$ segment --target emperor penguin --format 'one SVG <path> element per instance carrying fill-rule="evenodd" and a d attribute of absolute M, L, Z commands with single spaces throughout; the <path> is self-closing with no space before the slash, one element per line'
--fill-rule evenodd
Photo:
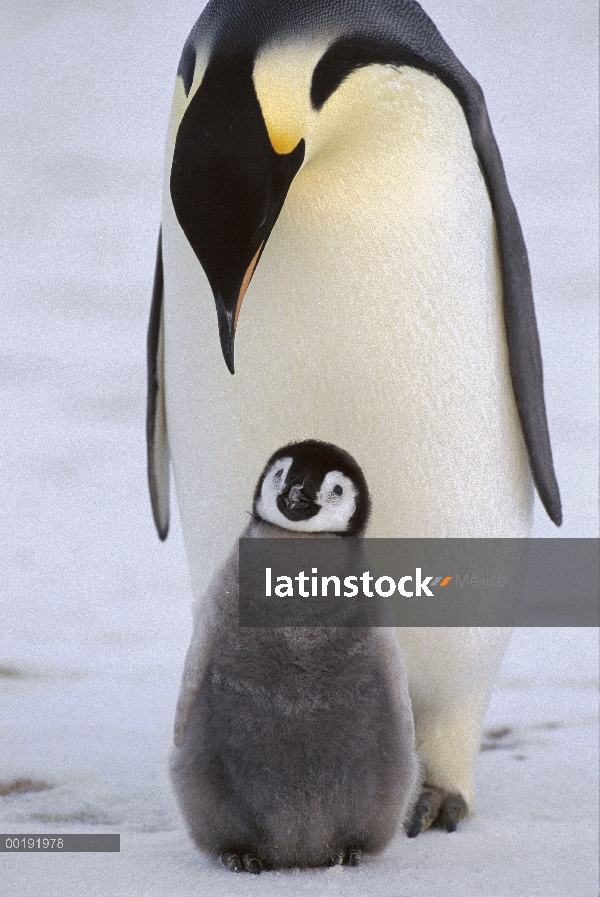
<path fill-rule="evenodd" d="M 530 535 L 534 483 L 552 521 L 561 524 L 561 502 L 554 472 L 544 402 L 541 358 L 526 247 L 480 88 L 415 0 L 210 0 L 191 32 L 181 55 L 167 140 L 163 211 L 148 339 L 148 448 L 150 493 L 159 536 L 165 539 L 169 520 L 169 467 L 172 463 L 193 590 L 200 601 L 212 574 L 244 521 L 239 502 L 273 445 L 311 438 L 345 445 L 364 470 L 374 500 L 370 534 L 377 537 L 522 537 Z M 473 778 L 483 712 L 510 634 L 506 629 L 400 629 L 415 719 L 417 746 L 427 775 L 410 831 L 414 835 L 437 820 L 449 828 L 474 804 Z"/>
<path fill-rule="evenodd" d="M 186 660 L 176 719 L 172 779 L 190 835 L 201 850 L 220 858 L 234 872 L 359 863 L 363 852 L 378 853 L 388 844 L 405 815 L 414 793 L 419 769 L 414 744 L 414 727 L 405 669 L 393 628 L 368 627 L 240 627 L 238 593 L 239 562 L 237 545 L 211 583 L 197 619 Z M 283 447 L 269 459 L 256 488 L 251 519 L 242 536 L 246 538 L 337 537 L 356 543 L 367 525 L 370 503 L 365 477 L 351 455 L 333 445 L 312 440 Z M 292 605 L 307 599 L 292 596 Z"/>

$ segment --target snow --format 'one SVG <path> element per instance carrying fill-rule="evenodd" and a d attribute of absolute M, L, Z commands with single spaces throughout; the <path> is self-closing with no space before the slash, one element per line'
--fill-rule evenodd
<path fill-rule="evenodd" d="M 10 895 L 164 897 L 204 894 L 328 895 L 525 897 L 598 894 L 598 634 L 590 630 L 517 630 L 507 653 L 485 721 L 484 749 L 478 758 L 478 812 L 452 835 L 433 831 L 410 841 L 400 833 L 385 854 L 356 869 L 301 871 L 235 876 L 195 851 L 183 830 L 168 783 L 167 766 L 179 679 L 191 630 L 190 591 L 177 514 L 167 543 L 160 545 L 153 531 L 145 480 L 145 334 L 160 209 L 163 144 L 175 71 L 183 42 L 200 9 L 198 2 L 134 3 L 34 0 L 2 9 L 3 78 L 0 84 L 3 148 L 0 161 L 3 256 L 0 279 L 4 309 L 0 375 L 2 549 L 0 662 L 1 784 L 23 777 L 53 785 L 47 790 L 0 797 L 0 829 L 4 832 L 120 832 L 121 854 L 3 855 L 2 888 Z M 536 504 L 536 536 L 597 536 L 597 284 L 596 3 L 583 0 L 569 8 L 534 0 L 490 6 L 476 0 L 430 0 L 424 4 L 457 54 L 482 84 L 529 248 L 544 361 L 549 420 L 566 521 L 558 532 Z"/>

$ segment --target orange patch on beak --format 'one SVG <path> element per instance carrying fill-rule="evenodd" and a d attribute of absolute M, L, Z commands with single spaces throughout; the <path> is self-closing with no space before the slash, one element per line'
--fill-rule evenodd
<path fill-rule="evenodd" d="M 237 301 L 234 319 L 234 332 L 237 327 L 237 323 L 243 300 L 246 291 L 251 279 L 260 254 L 264 245 L 264 240 L 260 245 L 246 272 L 241 286 Z"/>

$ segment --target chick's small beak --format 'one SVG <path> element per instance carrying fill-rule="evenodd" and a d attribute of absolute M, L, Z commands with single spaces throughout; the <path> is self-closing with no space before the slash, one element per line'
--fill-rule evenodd
<path fill-rule="evenodd" d="M 320 507 L 316 500 L 317 496 L 310 487 L 310 483 L 304 481 L 300 483 L 295 483 L 278 496 L 277 501 L 277 506 L 282 514 L 288 519 L 297 522 L 307 520 L 319 513 Z"/>
<path fill-rule="evenodd" d="M 281 496 L 288 509 L 303 510 L 309 507 L 313 502 L 306 494 L 303 488 L 303 484 L 296 484 L 291 487 L 287 495 L 288 496 Z"/>

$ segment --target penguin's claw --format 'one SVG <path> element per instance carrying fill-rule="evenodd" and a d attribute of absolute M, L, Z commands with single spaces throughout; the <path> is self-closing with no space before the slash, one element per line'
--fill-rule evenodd
<path fill-rule="evenodd" d="M 424 785 L 422 791 L 406 828 L 407 836 L 412 838 L 432 827 L 440 827 L 449 832 L 455 832 L 459 822 L 467 814 L 467 805 L 461 794 L 448 792 L 435 786 Z"/>
<path fill-rule="evenodd" d="M 456 831 L 458 824 L 464 817 L 467 813 L 467 805 L 462 795 L 456 793 L 454 794 L 449 794 L 443 804 L 438 820 L 438 824 L 448 832 L 452 832 Z"/>
<path fill-rule="evenodd" d="M 247 872 L 257 875 L 261 873 L 263 866 L 260 860 L 255 856 L 246 852 L 242 857 L 243 865 Z"/>
<path fill-rule="evenodd" d="M 226 852 L 221 854 L 220 858 L 222 863 L 231 871 L 235 873 L 242 872 L 244 867 L 240 858 L 237 854 L 230 852 Z"/>
<path fill-rule="evenodd" d="M 328 859 L 327 865 L 330 867 L 345 865 L 354 866 L 358 866 L 362 859 L 362 851 L 358 848 L 349 848 L 345 850 L 339 850 Z"/>
<path fill-rule="evenodd" d="M 348 849 L 346 861 L 349 866 L 358 866 L 362 859 L 362 851 L 356 848 Z"/>
<path fill-rule="evenodd" d="M 445 792 L 437 788 L 429 786 L 423 786 L 422 792 L 415 806 L 411 817 L 407 827 L 407 834 L 410 838 L 415 837 L 421 832 L 430 828 L 440 812 Z"/>
<path fill-rule="evenodd" d="M 233 851 L 228 851 L 221 854 L 220 858 L 223 864 L 234 873 L 239 873 L 245 870 L 250 873 L 258 875 L 263 869 L 263 865 L 259 858 L 249 853 L 245 853 L 241 856 Z"/>

